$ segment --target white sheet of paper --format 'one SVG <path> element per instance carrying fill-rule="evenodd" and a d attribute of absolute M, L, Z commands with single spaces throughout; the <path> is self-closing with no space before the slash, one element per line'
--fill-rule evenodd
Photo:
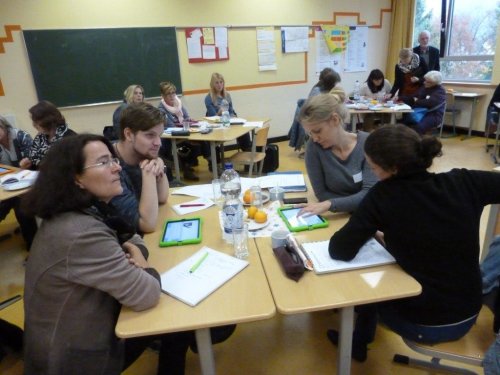
<path fill-rule="evenodd" d="M 215 203 L 211 200 L 206 198 L 200 198 L 187 202 L 183 202 L 183 203 L 172 206 L 173 210 L 179 215 L 183 215 L 202 210 L 208 208 L 214 204 Z M 183 207 L 181 206 L 186 205 L 191 205 L 194 204 L 201 204 L 204 206 Z"/>

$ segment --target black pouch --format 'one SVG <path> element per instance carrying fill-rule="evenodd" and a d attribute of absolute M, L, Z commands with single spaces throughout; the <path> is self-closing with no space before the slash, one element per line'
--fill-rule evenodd
<path fill-rule="evenodd" d="M 301 278 L 305 271 L 302 261 L 299 257 L 293 250 L 288 247 L 282 247 L 273 248 L 273 251 L 276 257 L 287 277 L 297 282 Z"/>

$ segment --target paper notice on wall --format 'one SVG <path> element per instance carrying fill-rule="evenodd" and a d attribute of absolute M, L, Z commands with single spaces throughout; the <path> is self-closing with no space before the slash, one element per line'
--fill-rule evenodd
<path fill-rule="evenodd" d="M 257 27 L 257 46 L 259 71 L 277 70 L 276 59 L 276 48 L 274 36 L 274 27 L 270 26 L 271 27 Z"/>
<path fill-rule="evenodd" d="M 347 46 L 345 67 L 344 72 L 360 72 L 367 71 L 367 45 L 368 27 L 350 26 L 349 29 L 349 40 Z"/>
<path fill-rule="evenodd" d="M 308 39 L 309 31 L 309 27 L 281 27 L 282 41 L 282 51 L 285 53 L 303 52 L 307 52 L 309 44 Z"/>
<path fill-rule="evenodd" d="M 318 75 L 323 69 L 328 68 L 333 69 L 338 72 L 342 72 L 344 69 L 344 52 L 339 52 L 331 53 L 329 48 L 322 33 L 320 28 L 318 27 L 315 32 L 316 50 L 316 74 Z"/>

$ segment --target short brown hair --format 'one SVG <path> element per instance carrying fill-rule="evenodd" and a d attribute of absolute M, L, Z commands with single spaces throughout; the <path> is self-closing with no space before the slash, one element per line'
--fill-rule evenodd
<path fill-rule="evenodd" d="M 162 96 L 165 96 L 174 93 L 176 93 L 176 87 L 173 83 L 166 81 L 160 83 L 160 91 Z"/>
<path fill-rule="evenodd" d="M 46 130 L 51 130 L 56 128 L 61 125 L 65 125 L 66 122 L 64 117 L 55 105 L 48 101 L 41 101 L 29 109 L 33 123 Z"/>
<path fill-rule="evenodd" d="M 164 124 L 165 120 L 159 109 L 148 103 L 142 102 L 143 103 L 132 104 L 126 107 L 123 111 L 120 118 L 120 140 L 125 140 L 124 129 L 129 128 L 134 134 L 140 131 L 146 131 L 160 124 Z"/>

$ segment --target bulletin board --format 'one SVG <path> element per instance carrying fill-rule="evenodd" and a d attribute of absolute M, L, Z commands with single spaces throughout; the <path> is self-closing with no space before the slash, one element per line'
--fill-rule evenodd
<path fill-rule="evenodd" d="M 227 29 L 226 27 L 198 27 L 194 28 L 186 28 L 185 32 L 189 63 L 198 63 L 218 61 L 229 60 L 229 55 Z"/>

